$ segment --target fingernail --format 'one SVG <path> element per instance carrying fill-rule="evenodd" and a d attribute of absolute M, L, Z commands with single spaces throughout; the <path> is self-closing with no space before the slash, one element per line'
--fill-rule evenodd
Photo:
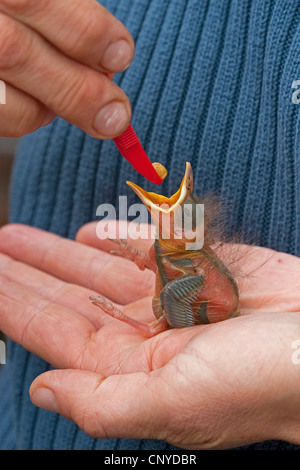
<path fill-rule="evenodd" d="M 101 66 L 113 72 L 118 72 L 124 70 L 129 66 L 133 59 L 134 52 L 132 47 L 127 41 L 123 40 L 119 40 L 112 43 L 108 46 L 103 55 L 101 62 Z"/>
<path fill-rule="evenodd" d="M 56 399 L 54 394 L 49 388 L 41 387 L 33 391 L 30 398 L 33 403 L 37 406 L 44 409 L 55 412 L 58 412 L 58 408 Z"/>
<path fill-rule="evenodd" d="M 101 134 L 108 137 L 117 135 L 124 131 L 129 124 L 130 118 L 128 114 L 127 110 L 124 104 L 120 102 L 115 101 L 110 103 L 101 109 L 97 114 L 94 120 L 93 126 L 96 131 Z"/>

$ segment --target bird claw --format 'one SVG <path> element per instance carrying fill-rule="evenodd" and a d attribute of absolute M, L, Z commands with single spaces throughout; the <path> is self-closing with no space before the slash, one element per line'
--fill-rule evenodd
<path fill-rule="evenodd" d="M 123 239 L 117 239 L 107 238 L 112 242 L 118 245 L 122 250 L 111 250 L 110 253 L 114 255 L 122 257 L 129 260 L 133 262 L 137 265 L 140 270 L 150 269 L 154 272 L 156 271 L 156 267 L 151 261 L 149 257 L 146 253 L 136 249 L 125 240 Z"/>

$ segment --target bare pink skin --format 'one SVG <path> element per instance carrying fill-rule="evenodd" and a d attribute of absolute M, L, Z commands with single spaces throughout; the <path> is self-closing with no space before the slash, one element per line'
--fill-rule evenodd
<path fill-rule="evenodd" d="M 0 60 L 1 80 L 5 82 L 6 96 L 6 106 L 1 106 L 0 121 L 0 137 L 17 137 L 22 136 L 50 123 L 58 115 L 95 138 L 112 138 L 121 134 L 129 125 L 131 117 L 131 107 L 127 96 L 111 79 L 114 73 L 125 70 L 134 58 L 134 42 L 126 27 L 101 5 L 93 0 L 41 0 L 37 1 L 25 0 L 2 0 L 0 4 Z"/>
<path fill-rule="evenodd" d="M 180 329 L 172 329 L 147 339 L 134 328 L 112 318 L 89 303 L 87 296 L 100 294 L 135 320 L 147 323 L 153 319 L 152 298 L 155 276 L 150 270 L 140 271 L 133 263 L 108 253 L 116 247 L 109 241 L 96 238 L 96 223 L 91 223 L 80 229 L 75 242 L 34 228 L 20 225 L 11 225 L 0 229 L 0 328 L 6 335 L 56 368 L 37 377 L 30 388 L 30 395 L 34 405 L 57 412 L 74 421 L 88 434 L 101 439 L 109 437 L 163 439 L 179 447 L 192 449 L 227 448 L 270 439 L 279 439 L 300 444 L 300 392 L 299 367 L 293 359 L 299 358 L 296 347 L 300 337 L 300 261 L 297 257 L 258 247 L 239 247 L 247 255 L 242 261 L 244 270 L 253 274 L 239 284 L 241 316 L 223 322 Z M 139 250 L 149 251 L 151 241 L 129 241 Z"/>

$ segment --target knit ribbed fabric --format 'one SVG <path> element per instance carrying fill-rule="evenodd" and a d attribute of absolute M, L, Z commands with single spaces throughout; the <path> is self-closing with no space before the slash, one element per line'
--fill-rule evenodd
<path fill-rule="evenodd" d="M 194 170 L 194 192 L 201 196 L 211 192 L 219 194 L 230 204 L 226 226 L 229 235 L 240 231 L 258 244 L 300 256 L 300 106 L 292 103 L 292 81 L 299 79 L 300 10 L 297 2 L 281 0 L 108 0 L 101 2 L 127 26 L 136 43 L 136 54 L 133 64 L 126 72 L 115 77 L 116 81 L 128 95 L 133 109 L 132 123 L 151 160 L 162 162 L 170 172 L 164 185 L 167 196 L 177 190 L 183 175 L 186 161 L 190 161 Z M 14 170 L 11 204 L 11 221 L 31 224 L 72 239 L 83 224 L 96 219 L 96 207 L 103 202 L 118 205 L 118 195 L 128 195 L 130 205 L 137 198 L 124 182 L 129 179 L 149 190 L 158 189 L 137 174 L 128 162 L 121 158 L 113 142 L 94 139 L 58 117 L 52 124 L 23 139 Z M 97 440 L 88 436 L 73 423 L 56 414 L 36 408 L 29 400 L 28 389 L 33 380 L 51 366 L 18 345 L 9 342 L 7 363 L 0 372 L 0 447 L 24 449 L 165 449 L 173 447 L 159 441 L 109 439 Z M 287 443 L 273 441 L 252 445 L 247 448 L 298 448 Z"/>

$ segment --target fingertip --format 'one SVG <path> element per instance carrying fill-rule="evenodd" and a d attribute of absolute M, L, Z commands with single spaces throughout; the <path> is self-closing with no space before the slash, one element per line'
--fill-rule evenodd
<path fill-rule="evenodd" d="M 123 39 L 119 39 L 109 44 L 109 45 L 104 52 L 100 64 L 100 66 L 109 71 L 113 73 L 120 72 L 125 70 L 129 67 L 133 60 L 134 56 L 134 48 L 133 43 L 127 40 Z"/>
<path fill-rule="evenodd" d="M 130 123 L 131 117 L 131 108 L 127 98 L 125 102 L 117 101 L 113 101 L 107 104 L 100 109 L 96 114 L 93 121 L 93 129 L 98 133 L 101 138 L 112 138 L 116 137 L 126 130 Z"/>
<path fill-rule="evenodd" d="M 37 387 L 30 393 L 30 398 L 33 404 L 40 408 L 42 408 L 49 411 L 55 412 L 59 412 L 59 409 L 55 394 L 53 392 L 51 389 L 44 387 Z"/>
<path fill-rule="evenodd" d="M 93 221 L 86 224 L 81 227 L 77 232 L 75 238 L 76 241 L 80 243 L 85 243 L 92 240 L 96 240 L 97 238 L 96 231 L 96 227 L 98 222 Z"/>
<path fill-rule="evenodd" d="M 94 407 L 91 390 L 96 389 L 98 385 L 102 383 L 105 377 L 95 372 L 76 369 L 59 369 L 45 372 L 36 378 L 32 383 L 29 390 L 30 399 L 35 406 L 54 412 L 59 413 L 68 419 L 73 419 L 82 429 L 86 426 L 84 422 L 85 416 L 83 411 L 85 403 L 89 401 L 87 412 L 89 416 L 93 413 Z"/>

